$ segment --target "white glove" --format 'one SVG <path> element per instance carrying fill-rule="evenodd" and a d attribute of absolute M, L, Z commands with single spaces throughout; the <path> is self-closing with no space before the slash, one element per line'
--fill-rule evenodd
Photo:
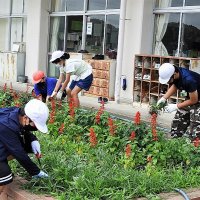
<path fill-rule="evenodd" d="M 41 170 L 39 174 L 32 176 L 32 178 L 48 178 L 48 174 Z"/>
<path fill-rule="evenodd" d="M 164 110 L 166 110 L 164 111 L 170 113 L 177 110 L 178 110 L 177 104 L 168 104 L 168 106 L 165 106 Z"/>
<path fill-rule="evenodd" d="M 165 103 L 166 101 L 167 100 L 163 97 L 161 97 L 157 102 L 157 106 L 162 103 Z"/>
<path fill-rule="evenodd" d="M 62 97 L 63 93 L 64 92 L 60 91 L 56 94 L 58 95 L 56 96 L 58 100 L 59 98 L 59 101 Z"/>
<path fill-rule="evenodd" d="M 50 96 L 53 97 L 57 95 L 57 92 L 53 91 L 52 95 Z"/>
<path fill-rule="evenodd" d="M 36 140 L 31 142 L 32 150 L 34 154 L 39 154 L 40 155 L 41 154 L 40 145 L 38 141 Z"/>

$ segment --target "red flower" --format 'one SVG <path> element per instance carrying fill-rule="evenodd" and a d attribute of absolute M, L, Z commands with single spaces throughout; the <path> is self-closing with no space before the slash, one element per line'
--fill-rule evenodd
<path fill-rule="evenodd" d="M 194 146 L 197 147 L 200 145 L 200 141 L 198 137 L 197 136 L 193 142 Z"/>
<path fill-rule="evenodd" d="M 98 142 L 97 143 L 97 138 L 93 128 L 90 128 L 90 135 L 89 133 L 90 140 L 90 144 L 93 148 L 94 147 L 96 146 Z"/>
<path fill-rule="evenodd" d="M 129 144 L 127 144 L 125 151 L 126 156 L 128 159 L 131 155 L 131 145 Z"/>
<path fill-rule="evenodd" d="M 136 135 L 135 131 L 133 131 L 130 136 L 129 139 L 131 141 L 133 141 L 135 139 Z"/>
<path fill-rule="evenodd" d="M 61 134 L 64 132 L 64 127 L 65 129 L 64 124 L 63 122 L 58 130 L 58 133 Z"/>
<path fill-rule="evenodd" d="M 108 124 L 110 133 L 113 137 L 115 134 L 115 132 L 116 126 L 115 126 L 112 118 L 108 118 Z"/>
<path fill-rule="evenodd" d="M 140 112 L 138 111 L 135 116 L 134 119 L 134 123 L 137 125 L 141 124 L 140 123 L 141 118 L 140 120 L 141 117 L 140 116 Z"/>
<path fill-rule="evenodd" d="M 100 119 L 102 114 L 103 114 L 104 110 L 104 103 L 102 100 L 101 105 L 95 117 L 95 121 L 98 125 L 100 123 Z"/>

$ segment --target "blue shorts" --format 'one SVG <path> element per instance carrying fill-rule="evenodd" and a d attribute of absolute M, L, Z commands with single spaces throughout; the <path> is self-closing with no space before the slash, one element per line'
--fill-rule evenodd
<path fill-rule="evenodd" d="M 84 79 L 80 79 L 79 81 L 74 81 L 73 79 L 69 87 L 72 91 L 74 87 L 77 86 L 80 88 L 86 90 L 87 92 L 92 84 L 93 78 L 93 74 L 90 74 L 89 76 Z"/>

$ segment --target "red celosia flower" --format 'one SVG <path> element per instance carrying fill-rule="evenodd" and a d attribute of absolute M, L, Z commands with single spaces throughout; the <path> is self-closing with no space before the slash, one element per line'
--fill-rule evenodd
<path fill-rule="evenodd" d="M 58 130 L 58 133 L 61 134 L 64 132 L 64 127 L 65 129 L 64 124 L 63 122 Z"/>
<path fill-rule="evenodd" d="M 198 137 L 197 136 L 193 142 L 194 146 L 197 147 L 200 145 L 200 141 Z"/>
<path fill-rule="evenodd" d="M 134 123 L 137 125 L 141 124 L 140 123 L 140 112 L 138 111 L 135 116 L 134 119 Z"/>
<path fill-rule="evenodd" d="M 136 135 L 135 131 L 132 131 L 131 136 L 130 134 L 129 140 L 132 141 L 135 139 Z"/>
<path fill-rule="evenodd" d="M 126 156 L 128 159 L 131 155 L 131 145 L 129 144 L 127 144 L 125 151 Z"/>
<path fill-rule="evenodd" d="M 95 117 L 95 121 L 98 125 L 100 123 L 100 119 L 102 114 L 103 114 L 104 110 L 104 103 L 102 100 L 101 105 Z"/>
<path fill-rule="evenodd" d="M 90 128 L 90 135 L 89 133 L 90 140 L 90 144 L 93 148 L 94 147 L 96 146 L 98 142 L 97 143 L 97 138 L 93 128 Z"/>
<path fill-rule="evenodd" d="M 108 118 L 108 124 L 110 133 L 113 137 L 115 134 L 116 126 L 115 126 L 112 118 Z"/>

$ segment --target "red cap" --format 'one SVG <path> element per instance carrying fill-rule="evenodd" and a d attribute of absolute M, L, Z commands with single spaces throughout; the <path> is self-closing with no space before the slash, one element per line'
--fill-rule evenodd
<path fill-rule="evenodd" d="M 38 71 L 34 73 L 32 77 L 33 77 L 33 83 L 35 84 L 40 82 L 43 77 L 44 79 L 45 75 L 43 71 Z"/>

